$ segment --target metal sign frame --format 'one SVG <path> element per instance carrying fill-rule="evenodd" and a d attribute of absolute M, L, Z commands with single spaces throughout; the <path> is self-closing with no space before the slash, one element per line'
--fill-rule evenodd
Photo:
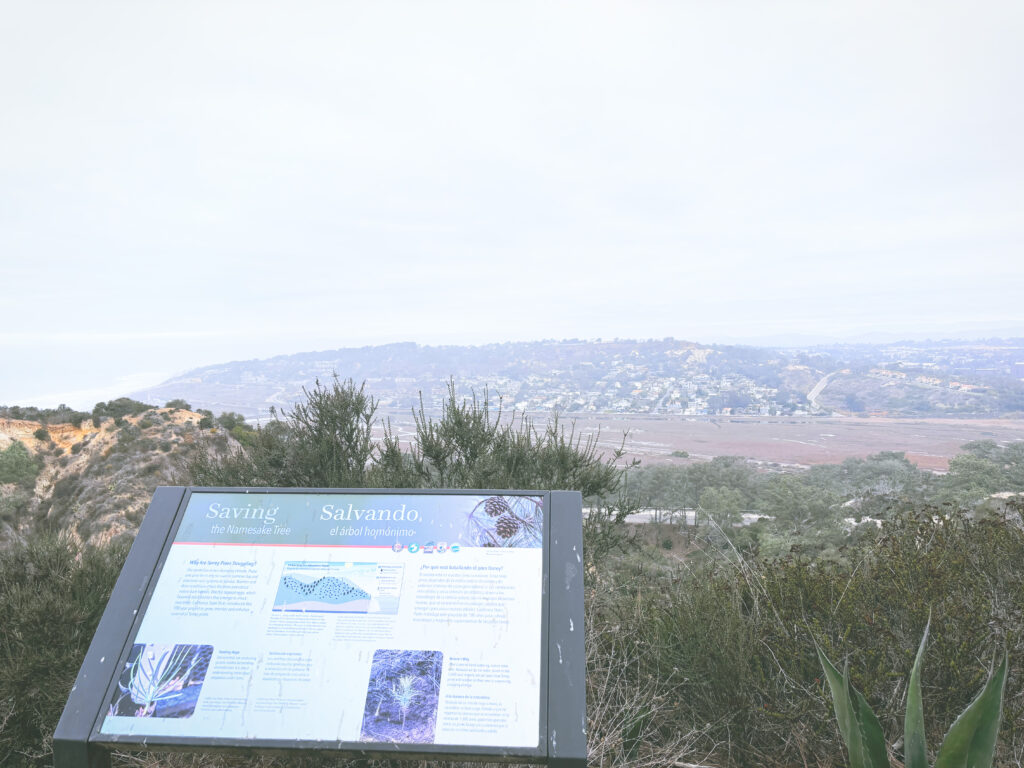
<path fill-rule="evenodd" d="M 481 760 L 544 764 L 561 768 L 583 768 L 586 764 L 586 731 L 581 494 L 567 491 L 418 489 L 260 489 L 193 487 L 161 487 L 156 490 L 91 643 L 54 734 L 54 768 L 107 768 L 110 749 L 124 750 L 299 754 L 328 754 L 352 758 Z M 537 495 L 545 498 L 541 633 L 540 725 L 537 748 L 514 748 L 407 743 L 300 741 L 276 739 L 198 738 L 171 736 L 129 738 L 99 732 L 114 685 L 128 655 L 190 499 L 193 493 L 232 493 L 402 495 Z"/>

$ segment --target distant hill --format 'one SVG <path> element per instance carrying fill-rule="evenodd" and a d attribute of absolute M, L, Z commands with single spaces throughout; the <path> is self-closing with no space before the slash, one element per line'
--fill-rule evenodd
<path fill-rule="evenodd" d="M 422 402 L 428 411 L 438 408 L 452 379 L 463 396 L 487 390 L 506 407 L 541 415 L 553 411 L 584 414 L 616 413 L 684 416 L 842 414 L 905 416 L 1001 416 L 1024 413 L 1024 339 L 853 344 L 799 348 L 775 348 L 705 345 L 668 338 L 659 340 L 572 340 L 506 343 L 477 346 L 425 346 L 409 343 L 304 353 L 202 367 L 131 396 L 155 406 L 177 397 L 214 412 L 235 411 L 252 418 L 266 418 L 271 408 L 286 409 L 302 398 L 302 390 L 333 375 L 366 382 L 368 391 L 379 400 L 382 412 L 407 412 Z"/>

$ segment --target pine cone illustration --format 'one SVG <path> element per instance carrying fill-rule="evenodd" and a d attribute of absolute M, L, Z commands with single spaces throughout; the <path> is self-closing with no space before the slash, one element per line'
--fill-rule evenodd
<path fill-rule="evenodd" d="M 498 517 L 511 511 L 509 504 L 503 499 L 499 497 L 492 497 L 485 500 L 484 506 L 486 514 L 492 517 Z"/>
<path fill-rule="evenodd" d="M 516 534 L 520 526 L 519 521 L 510 515 L 504 515 L 499 517 L 495 525 L 495 530 L 499 537 L 506 540 Z"/>

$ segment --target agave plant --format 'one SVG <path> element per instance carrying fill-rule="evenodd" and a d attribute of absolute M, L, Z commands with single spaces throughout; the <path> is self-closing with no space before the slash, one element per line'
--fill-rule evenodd
<path fill-rule="evenodd" d="M 990 677 L 981 692 L 954 722 L 947 733 L 938 752 L 933 768 L 991 768 L 1001 717 L 1003 692 L 1007 675 L 1008 657 L 1004 651 L 1002 662 Z M 830 688 L 840 732 L 848 750 L 851 768 L 890 768 L 883 732 L 878 720 L 863 695 L 851 685 L 847 664 L 841 674 L 818 647 L 818 656 Z M 919 647 L 911 673 L 907 699 L 907 710 L 904 726 L 904 768 L 927 768 L 926 744 L 921 691 L 920 671 L 930 625 L 930 619 Z"/>

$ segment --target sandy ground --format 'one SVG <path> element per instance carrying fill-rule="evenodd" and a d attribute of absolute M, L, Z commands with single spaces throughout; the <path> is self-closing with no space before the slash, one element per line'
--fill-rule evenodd
<path fill-rule="evenodd" d="M 1024 440 L 1024 420 L 969 420 L 862 418 L 805 418 L 739 419 L 723 418 L 697 420 L 629 418 L 577 419 L 577 428 L 588 432 L 601 428 L 600 444 L 604 448 L 617 447 L 627 429 L 626 452 L 648 464 L 673 461 L 672 451 L 685 451 L 695 458 L 706 458 L 718 455 L 738 455 L 769 463 L 808 465 L 839 462 L 850 457 L 862 458 L 881 451 L 900 451 L 921 468 L 941 471 L 948 468 L 949 459 L 961 452 L 961 446 L 973 440 L 989 439 L 1003 444 Z"/>
<path fill-rule="evenodd" d="M 673 451 L 685 451 L 694 459 L 709 458 L 719 455 L 740 455 L 761 462 L 804 467 L 817 464 L 838 463 L 848 458 L 861 458 L 883 451 L 904 452 L 909 459 L 923 469 L 943 471 L 966 442 L 986 439 L 1005 444 L 1024 440 L 1024 420 L 1002 419 L 973 420 L 965 419 L 917 419 L 833 417 L 660 417 L 613 415 L 561 417 L 567 428 L 574 422 L 577 432 L 586 435 L 599 434 L 598 443 L 602 452 L 608 453 L 620 447 L 626 432 L 626 458 L 639 458 L 644 465 L 684 463 L 685 459 L 672 456 Z M 395 432 L 404 437 L 412 433 L 412 420 L 397 414 L 392 416 Z"/>

